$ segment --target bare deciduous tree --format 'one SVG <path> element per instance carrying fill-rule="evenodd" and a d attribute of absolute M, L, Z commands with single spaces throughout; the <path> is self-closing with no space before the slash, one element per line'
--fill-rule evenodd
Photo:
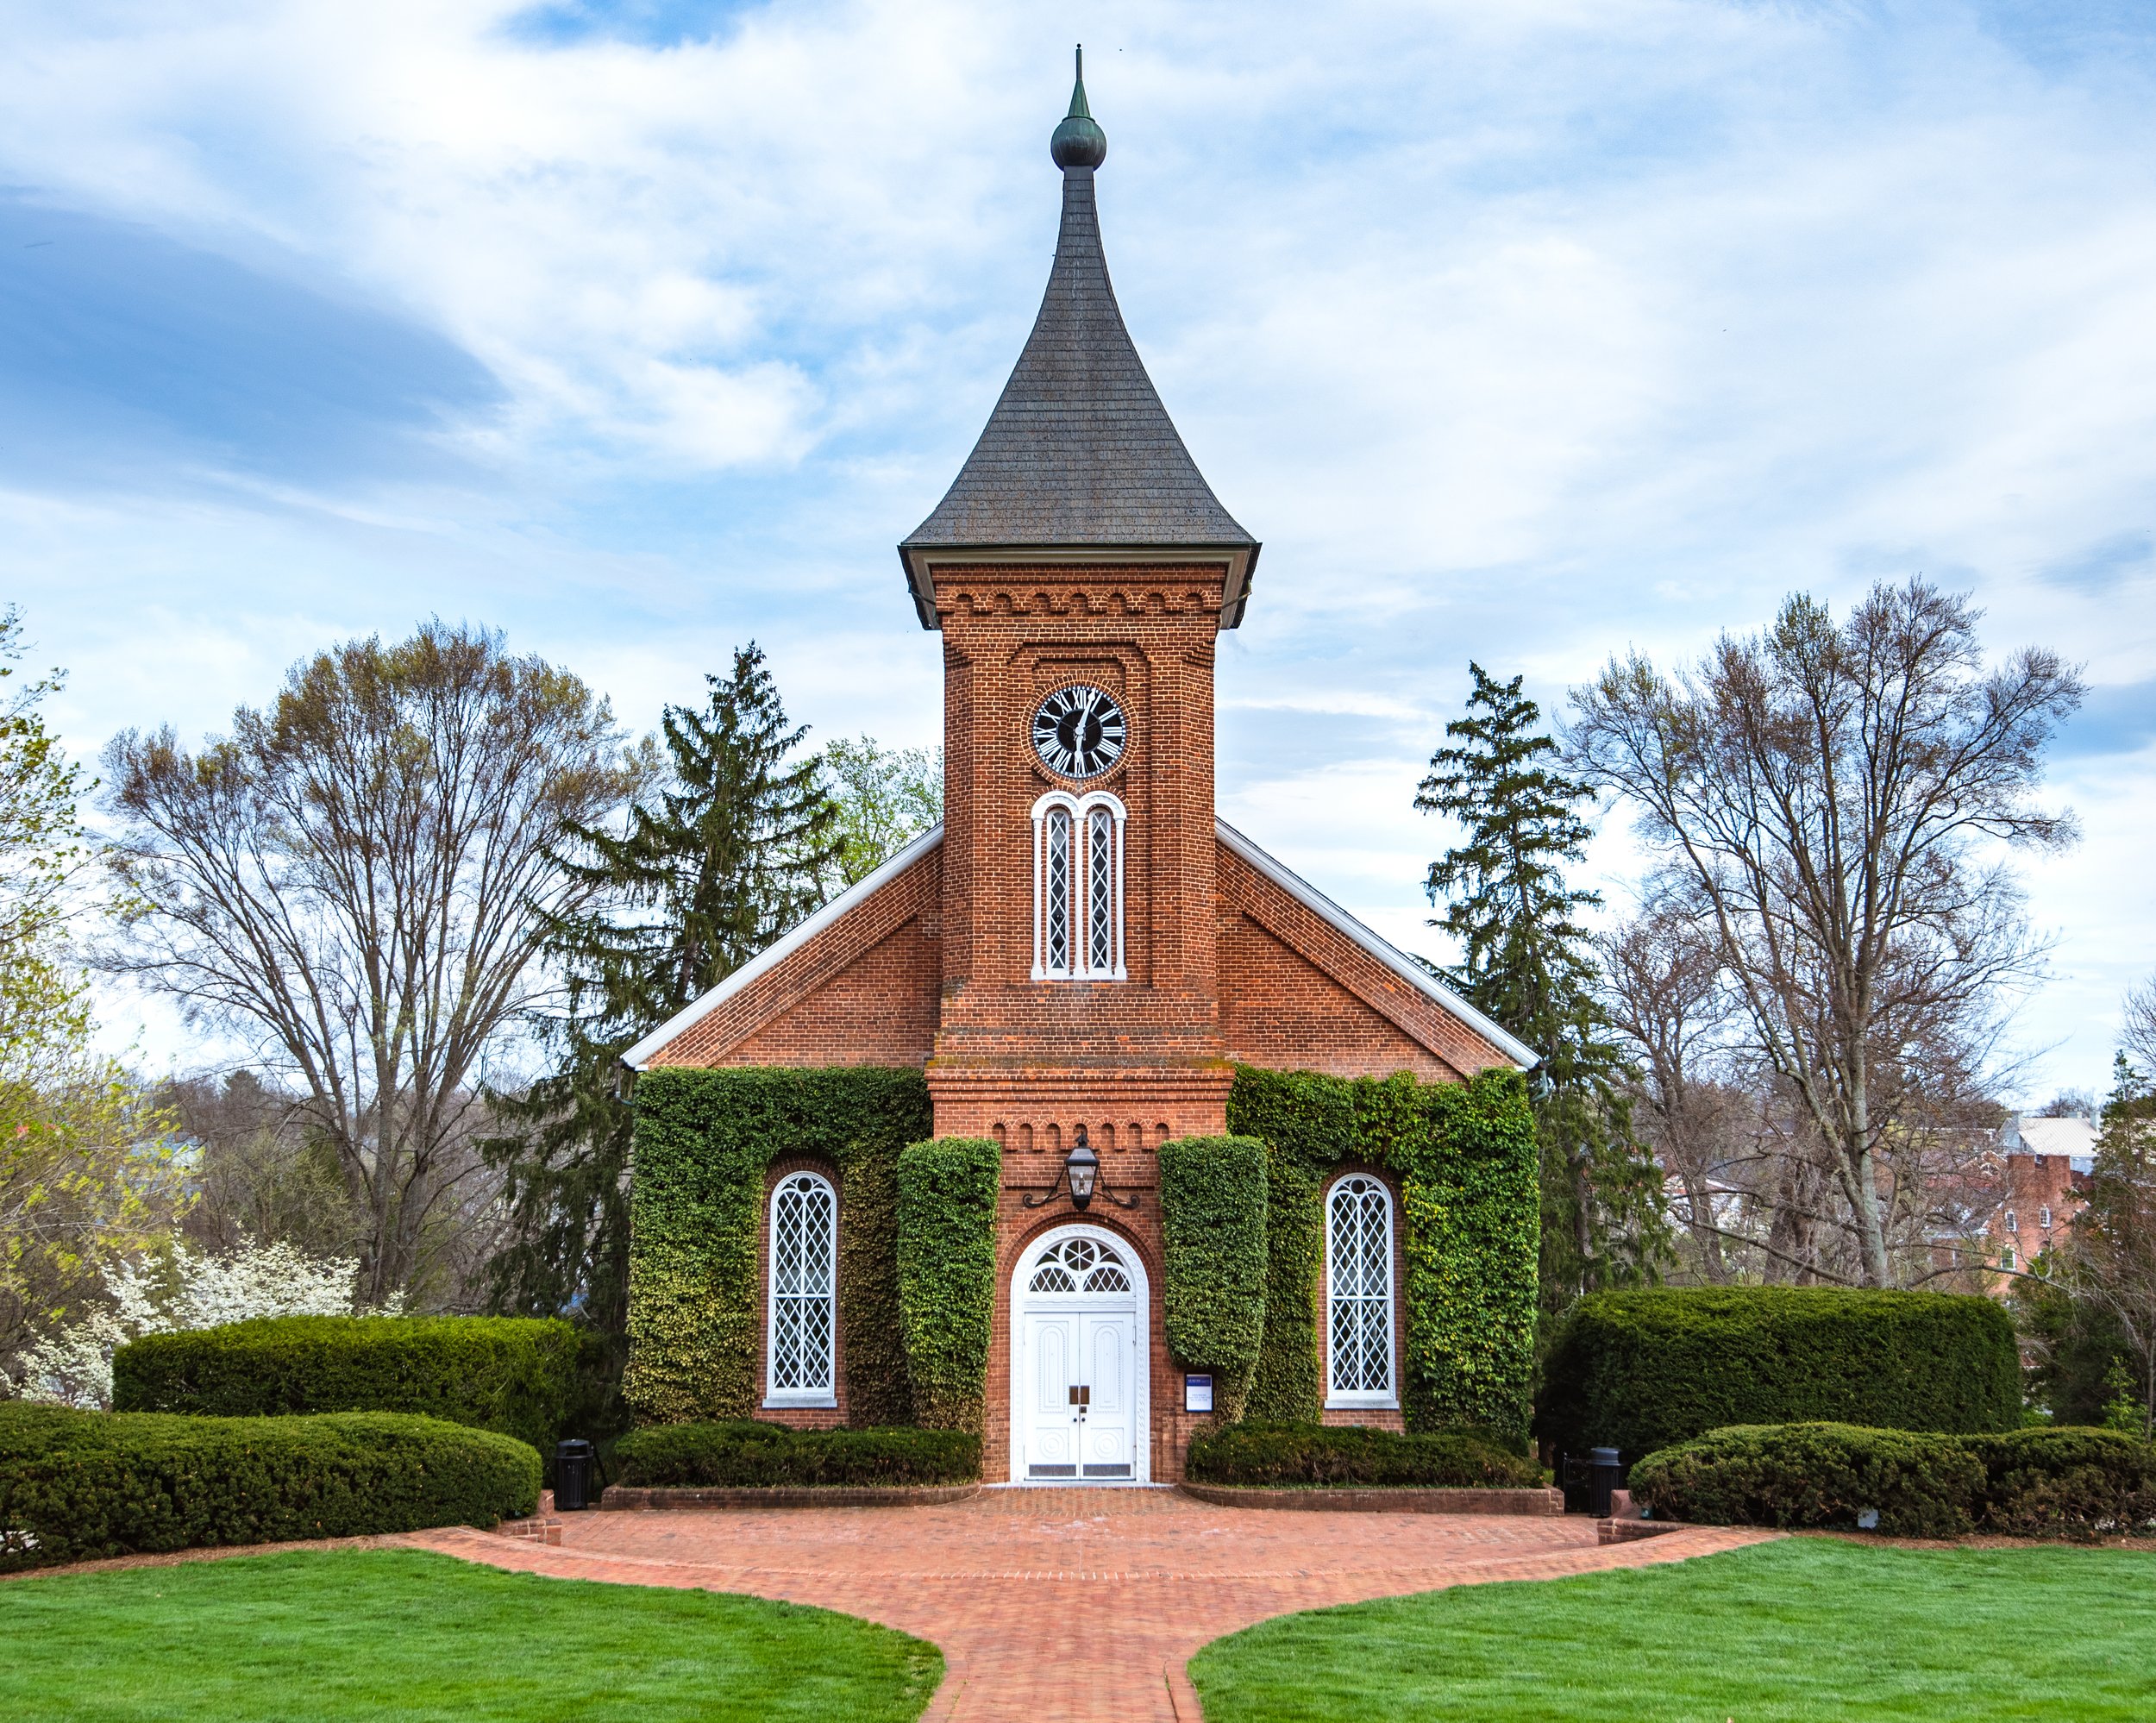
<path fill-rule="evenodd" d="M 559 866 L 554 854 L 569 826 L 588 826 L 621 802 L 631 784 L 611 710 L 576 678 L 534 658 L 511 657 L 496 634 L 434 623 L 398 645 L 353 642 L 295 667 L 270 709 L 238 711 L 231 736 L 189 755 L 167 730 L 118 736 L 106 754 L 119 834 L 114 863 L 133 907 L 110 966 L 179 1000 L 191 1018 L 248 1038 L 264 1068 L 292 1086 L 310 1125 L 332 1149 L 364 1215 L 360 1300 L 373 1304 L 421 1276 L 442 1216 L 472 1211 L 467 1185 L 482 1167 L 471 1148 L 484 1063 L 542 986 L 542 934 L 593 888 Z"/>
<path fill-rule="evenodd" d="M 1894 1284 L 1883 1150 L 1903 1128 L 1921 1065 L 1973 1069 L 1996 1025 L 2002 993 L 2032 978 L 2041 954 L 2027 931 L 2018 887 L 1997 852 L 2014 846 L 2059 849 L 2076 836 L 2071 816 L 2034 805 L 2046 744 L 2081 698 L 2078 673 L 2054 655 L 2031 648 L 1987 670 L 1969 602 L 1915 580 L 1903 587 L 1876 586 L 1841 623 L 1811 598 L 1794 596 L 1762 636 L 1720 639 L 1702 661 L 1670 676 L 1639 655 L 1610 663 L 1596 683 L 1575 692 L 1567 750 L 1582 774 L 1629 802 L 1674 887 L 1696 898 L 1716 933 L 1721 961 L 1768 1066 L 1794 1096 L 1827 1154 L 1827 1169 L 1857 1235 L 1861 1278 L 1871 1285 Z"/>
<path fill-rule="evenodd" d="M 1665 898 L 1598 942 L 1607 1011 L 1637 1070 L 1633 1120 L 1681 1194 L 1675 1206 L 1696 1252 L 1699 1272 L 1709 1281 L 1726 1284 L 1733 1277 L 1724 1245 L 1725 1224 L 1735 1191 L 1726 1175 L 1748 1120 L 1750 1098 L 1730 1082 L 1729 1006 L 1715 938 L 1677 902 Z"/>

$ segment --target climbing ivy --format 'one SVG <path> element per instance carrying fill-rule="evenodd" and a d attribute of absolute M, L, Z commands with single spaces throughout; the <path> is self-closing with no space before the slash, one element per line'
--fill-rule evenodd
<path fill-rule="evenodd" d="M 862 1426 L 906 1424 L 913 1416 L 899 1301 L 897 1258 L 898 1161 L 903 1147 L 928 1135 L 932 1121 L 925 1081 L 919 1070 L 868 1068 L 657 1069 L 636 1083 L 630 1278 L 630 1359 L 624 1393 L 642 1423 L 667 1423 L 751 1418 L 761 1401 L 755 1372 L 762 1320 L 758 1264 L 768 1170 L 780 1156 L 803 1155 L 827 1160 L 840 1175 L 839 1319 L 849 1420 Z"/>
<path fill-rule="evenodd" d="M 1254 1137 L 1192 1137 L 1168 1142 L 1159 1149 L 1160 1203 L 1163 1240 L 1163 1319 L 1169 1351 L 1185 1365 L 1214 1375 L 1215 1409 L 1230 1421 L 1241 1416 L 1259 1354 L 1266 1313 L 1267 1224 L 1267 1146 Z"/>
<path fill-rule="evenodd" d="M 899 1302 L 915 1421 L 933 1428 L 981 1432 L 995 1279 L 997 1202 L 1000 1184 L 1000 1150 L 987 1139 L 944 1138 L 911 1144 L 899 1156 L 897 1256 Z"/>
<path fill-rule="evenodd" d="M 1493 1069 L 1459 1084 L 1423 1085 L 1404 1072 L 1388 1079 L 1344 1079 L 1239 1067 L 1227 1106 L 1230 1129 L 1268 1145 L 1267 1272 L 1264 1332 L 1246 1411 L 1269 1422 L 1316 1422 L 1322 1405 L 1319 1299 L 1323 1245 L 1322 1191 L 1332 1167 L 1364 1163 L 1392 1175 L 1401 1186 L 1403 1216 L 1404 1413 L 1411 1429 L 1476 1425 L 1512 1434 L 1525 1434 L 1532 1385 L 1539 1220 L 1536 1135 L 1524 1082 L 1517 1072 Z"/>

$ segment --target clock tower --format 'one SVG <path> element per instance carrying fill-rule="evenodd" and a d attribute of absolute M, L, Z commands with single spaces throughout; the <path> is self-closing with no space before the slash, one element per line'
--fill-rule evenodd
<path fill-rule="evenodd" d="M 1169 417 L 1123 323 L 1103 255 L 1094 193 L 1107 141 L 1088 113 L 1081 76 L 1050 148 L 1063 177 L 1061 229 L 1053 270 L 1031 334 L 975 448 L 940 504 L 899 548 L 919 621 L 944 637 L 946 769 L 939 1024 L 927 1070 L 938 1136 L 994 1137 L 1010 1151 L 1056 1151 L 1084 1125 L 1112 1179 L 1120 1153 L 1179 1136 L 1221 1134 L 1232 1074 L 1220 1026 L 1213 743 L 1215 635 L 1240 623 L 1259 546 L 1215 498 Z"/>

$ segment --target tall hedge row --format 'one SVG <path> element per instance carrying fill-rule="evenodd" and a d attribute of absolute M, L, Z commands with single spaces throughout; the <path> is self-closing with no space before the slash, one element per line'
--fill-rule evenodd
<path fill-rule="evenodd" d="M 1238 1068 L 1227 1108 L 1230 1131 L 1268 1144 L 1267 1271 L 1264 1335 L 1247 1407 L 1250 1417 L 1282 1424 L 1317 1422 L 1322 1400 L 1319 1294 L 1324 1238 L 1323 1193 L 1335 1168 L 1369 1165 L 1396 1178 L 1403 1197 L 1405 1417 L 1418 1430 L 1475 1424 L 1516 1436 L 1526 1431 L 1532 1386 L 1539 1236 L 1537 1144 L 1524 1080 L 1514 1070 L 1488 1070 L 1463 1083 L 1428 1085 L 1403 1072 L 1388 1079 L 1349 1079 Z"/>
<path fill-rule="evenodd" d="M 1630 1469 L 1630 1489 L 1659 1517 L 1711 1524 L 1752 1524 L 1788 1528 L 1861 1526 L 1890 1535 L 1952 1538 L 1975 1532 L 2079 1539 L 2156 1532 L 2156 1447 L 2115 1431 L 2071 1427 L 2027 1428 L 1996 1433 L 1948 1434 L 1813 1422 L 1720 1429 L 1649 1455 Z"/>
<path fill-rule="evenodd" d="M 0 1405 L 0 1569 L 196 1547 L 388 1532 L 463 1523 L 484 1526 L 534 1512 L 540 1487 L 540 1457 L 530 1445 L 507 1436 L 426 1418 L 368 1413 L 269 1418 L 224 1418 L 83 1412 L 16 1403 Z"/>
<path fill-rule="evenodd" d="M 901 1425 L 912 1415 L 898 1286 L 898 1161 L 904 1148 L 931 1135 L 932 1110 L 920 1070 L 867 1067 L 826 1068 L 656 1069 L 637 1080 L 631 1208 L 630 1355 L 624 1395 L 643 1422 L 676 1422 L 746 1419 L 759 1407 L 762 1315 L 757 1269 L 768 1170 L 780 1155 L 806 1154 L 829 1161 L 839 1172 L 839 1320 L 849 1418 L 861 1424 Z"/>
<path fill-rule="evenodd" d="M 115 1355 L 113 1399 L 116 1411 L 238 1417 L 378 1411 L 415 1413 L 510 1435 L 548 1452 L 573 1414 L 589 1411 L 593 1394 L 582 1369 L 588 1342 L 571 1323 L 551 1319 L 454 1317 L 418 1318 L 292 1316 L 255 1319 L 202 1330 L 146 1336 L 120 1347 Z"/>
<path fill-rule="evenodd" d="M 1165 1143 L 1157 1151 L 1164 1276 L 1163 1310 L 1168 1349 L 1183 1364 L 1214 1376 L 1214 1409 L 1228 1421 L 1241 1418 L 1260 1352 L 1266 1319 L 1267 1238 L 1267 1149 L 1255 1137 L 1190 1137 Z"/>
<path fill-rule="evenodd" d="M 1551 1343 L 1536 1416 L 1537 1432 L 1570 1452 L 1609 1444 L 1633 1458 L 1728 1425 L 1824 1422 L 1909 1431 L 1974 1432 L 2013 1429 L 2021 1419 L 2021 1375 L 2012 1322 L 2002 1307 L 1985 1297 L 1884 1290 L 1750 1287 L 1657 1288 L 1589 1294 L 1571 1306 Z"/>
<path fill-rule="evenodd" d="M 943 1138 L 911 1144 L 899 1156 L 897 1251 L 899 1304 L 915 1421 L 929 1428 L 981 1432 L 995 1281 L 997 1202 L 1000 1184 L 1000 1150 L 988 1139 Z"/>

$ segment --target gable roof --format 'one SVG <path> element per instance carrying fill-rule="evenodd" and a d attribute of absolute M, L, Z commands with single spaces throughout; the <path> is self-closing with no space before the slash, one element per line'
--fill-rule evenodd
<path fill-rule="evenodd" d="M 620 1056 L 623 1065 L 642 1071 L 652 1058 L 690 1028 L 774 969 L 942 843 L 943 828 L 940 821 L 893 855 L 883 864 L 825 905 L 633 1045 Z"/>
<path fill-rule="evenodd" d="M 1216 836 L 1222 845 L 1324 922 L 1504 1054 L 1524 1070 L 1540 1062 L 1539 1054 L 1460 997 L 1420 962 L 1396 948 L 1225 822 L 1216 816 Z"/>
<path fill-rule="evenodd" d="M 1105 263 L 1096 211 L 1094 167 L 1082 160 L 1065 167 L 1061 230 L 1052 273 L 1032 331 L 977 443 L 943 499 L 899 549 L 923 626 L 936 627 L 930 552 L 1100 548 L 1203 549 L 1225 554 L 1231 564 L 1221 626 L 1238 625 L 1259 544 L 1220 504 L 1190 455 L 1155 390 L 1122 319 Z M 1073 117 L 1084 110 L 1082 83 L 1074 93 Z"/>

